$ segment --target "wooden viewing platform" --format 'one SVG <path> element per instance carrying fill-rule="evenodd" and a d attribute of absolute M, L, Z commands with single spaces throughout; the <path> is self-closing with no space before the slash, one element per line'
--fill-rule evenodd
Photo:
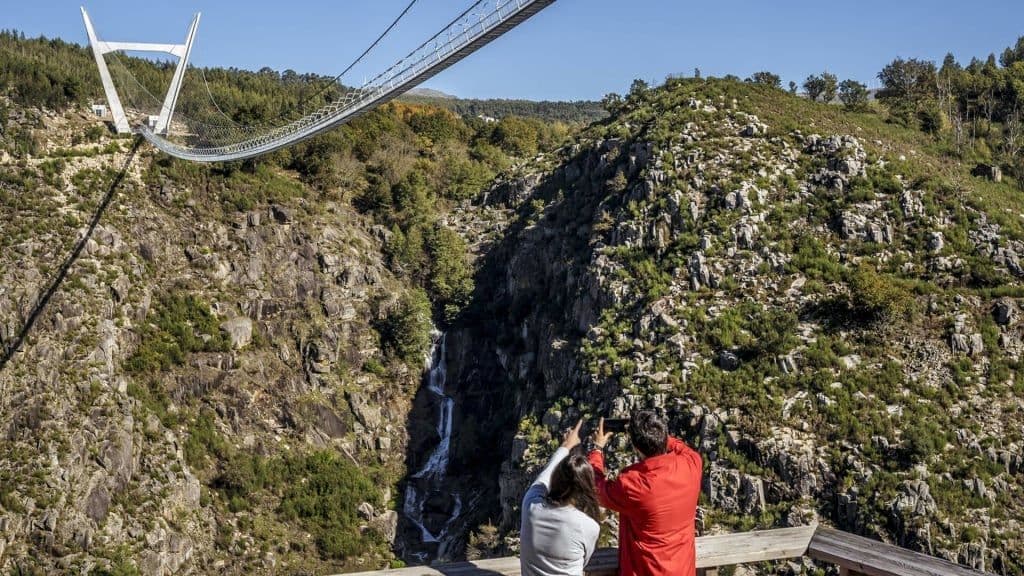
<path fill-rule="evenodd" d="M 804 557 L 837 565 L 842 576 L 857 574 L 869 576 L 985 576 L 985 572 L 972 569 L 938 558 L 827 527 L 813 525 L 802 527 L 776 529 L 697 537 L 696 566 L 702 575 L 712 576 L 722 566 Z M 521 576 L 518 556 L 484 560 L 363 572 L 348 576 Z M 589 576 L 611 576 L 617 574 L 618 566 L 617 549 L 609 548 L 596 551 L 586 569 Z"/>

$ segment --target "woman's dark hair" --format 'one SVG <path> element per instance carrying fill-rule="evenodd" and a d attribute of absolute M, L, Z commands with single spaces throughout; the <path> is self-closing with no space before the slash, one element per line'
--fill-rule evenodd
<path fill-rule="evenodd" d="M 549 501 L 558 506 L 572 505 L 599 523 L 602 519 L 597 497 L 593 469 L 585 457 L 579 452 L 572 452 L 558 464 L 552 474 L 551 483 L 548 495 Z"/>
<path fill-rule="evenodd" d="M 666 453 L 668 437 L 667 426 L 663 419 L 653 410 L 642 410 L 634 414 L 628 426 L 628 431 L 633 445 L 643 456 L 648 457 L 660 455 Z"/>

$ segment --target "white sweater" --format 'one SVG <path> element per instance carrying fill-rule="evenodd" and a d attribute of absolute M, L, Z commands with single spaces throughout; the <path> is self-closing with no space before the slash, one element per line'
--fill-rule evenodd
<path fill-rule="evenodd" d="M 580 576 L 595 548 L 600 528 L 597 522 L 573 506 L 555 506 L 547 500 L 552 471 L 568 454 L 569 450 L 560 447 L 525 495 L 522 504 L 521 527 L 521 547 L 520 556 L 522 576 Z"/>

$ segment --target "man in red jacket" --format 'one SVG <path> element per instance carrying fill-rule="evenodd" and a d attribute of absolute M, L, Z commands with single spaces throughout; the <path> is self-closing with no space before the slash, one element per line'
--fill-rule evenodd
<path fill-rule="evenodd" d="M 702 460 L 700 455 L 683 442 L 668 435 L 666 423 L 654 411 L 644 410 L 633 415 L 628 430 L 633 446 L 644 457 L 641 461 L 622 470 L 615 480 L 606 480 L 602 450 L 613 433 L 605 433 L 603 417 L 593 438 L 595 449 L 590 452 L 588 459 L 594 470 L 599 501 L 605 507 L 619 513 L 619 574 L 626 576 L 695 576 L 695 517 L 702 476 Z"/>

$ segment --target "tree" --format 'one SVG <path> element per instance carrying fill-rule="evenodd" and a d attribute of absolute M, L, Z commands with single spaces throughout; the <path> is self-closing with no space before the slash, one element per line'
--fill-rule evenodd
<path fill-rule="evenodd" d="M 882 88 L 877 94 L 878 99 L 887 105 L 894 117 L 905 123 L 915 119 L 928 103 L 936 100 L 938 96 L 938 81 L 936 67 L 933 62 L 915 59 L 906 59 L 898 58 L 883 68 L 878 77 L 882 83 Z"/>
<path fill-rule="evenodd" d="M 641 79 L 634 79 L 631 85 L 630 90 L 627 96 L 627 100 L 634 103 L 644 100 L 650 91 L 650 87 L 648 83 Z"/>
<path fill-rule="evenodd" d="M 616 93 L 609 93 L 602 98 L 601 103 L 602 108 L 610 115 L 614 116 L 620 111 L 623 103 L 622 97 Z"/>
<path fill-rule="evenodd" d="M 869 94 L 866 85 L 857 81 L 851 79 L 847 79 L 842 82 L 839 87 L 839 97 L 847 110 L 852 111 L 863 111 L 867 109 L 868 98 Z"/>
<path fill-rule="evenodd" d="M 958 153 L 963 145 L 964 133 L 964 111 L 960 104 L 960 98 L 964 91 L 965 81 L 965 72 L 952 53 L 947 53 L 944 59 L 942 67 L 938 72 L 937 91 L 940 109 L 945 114 L 946 120 L 953 129 L 954 140 Z"/>
<path fill-rule="evenodd" d="M 816 101 L 820 95 L 825 91 L 825 81 L 820 76 L 812 75 L 807 78 L 803 84 L 804 91 L 805 91 L 810 99 Z"/>
<path fill-rule="evenodd" d="M 828 72 L 824 72 L 821 77 L 824 85 L 822 93 L 822 101 L 828 103 L 834 101 L 836 97 L 838 82 L 837 78 L 835 75 Z"/>
<path fill-rule="evenodd" d="M 1024 36 L 1019 37 L 1014 47 L 1010 48 L 1006 48 L 1000 57 L 1000 62 L 1003 67 L 1008 68 L 1012 66 L 1016 62 L 1024 61 Z"/>
<path fill-rule="evenodd" d="M 419 366 L 430 344 L 431 316 L 431 305 L 426 293 L 420 289 L 412 289 L 401 296 L 398 301 L 388 312 L 386 317 L 378 326 L 384 349 L 391 355 L 400 359 L 410 366 Z"/>
<path fill-rule="evenodd" d="M 790 80 L 792 81 L 789 81 L 789 92 L 792 94 L 796 94 L 798 90 L 798 84 L 794 81 Z"/>
<path fill-rule="evenodd" d="M 531 120 L 510 116 L 499 120 L 492 136 L 493 143 L 514 156 L 523 157 L 531 156 L 537 153 L 539 136 L 538 123 Z"/>
<path fill-rule="evenodd" d="M 428 286 L 437 304 L 441 306 L 445 320 L 451 321 L 470 300 L 474 286 L 473 270 L 467 259 L 468 249 L 464 241 L 457 233 L 439 224 L 432 232 L 427 241 L 427 249 L 431 257 L 431 275 Z"/>
<path fill-rule="evenodd" d="M 781 78 L 777 75 L 768 71 L 760 71 L 755 73 L 751 76 L 750 81 L 756 84 L 767 85 L 776 88 L 781 88 L 782 84 Z"/>

